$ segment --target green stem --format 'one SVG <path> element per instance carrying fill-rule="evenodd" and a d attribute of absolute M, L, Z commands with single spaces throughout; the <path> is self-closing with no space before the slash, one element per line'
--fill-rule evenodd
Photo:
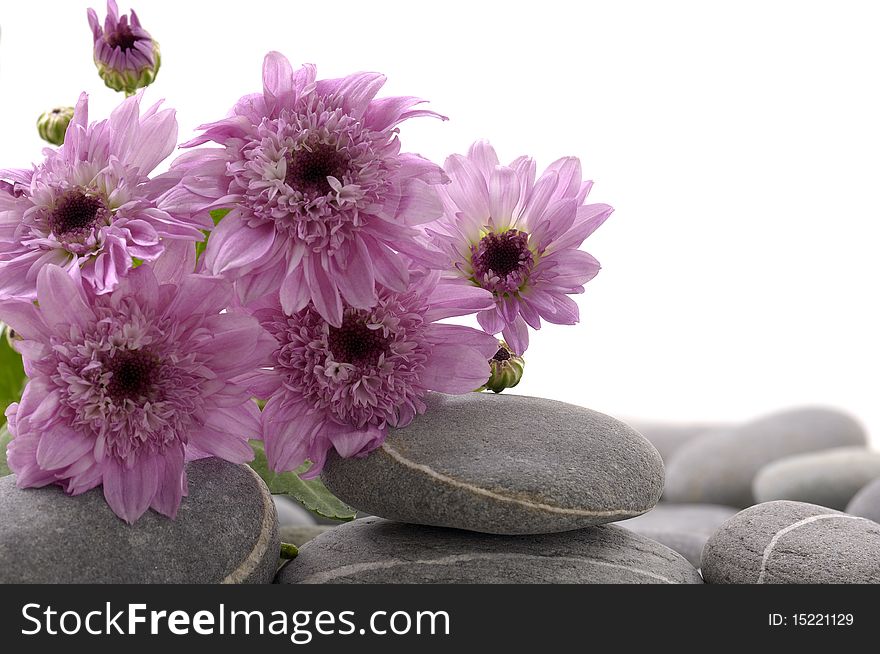
<path fill-rule="evenodd" d="M 296 558 L 298 554 L 298 549 L 295 545 L 288 543 L 282 542 L 280 548 L 280 558 L 289 560 Z"/>

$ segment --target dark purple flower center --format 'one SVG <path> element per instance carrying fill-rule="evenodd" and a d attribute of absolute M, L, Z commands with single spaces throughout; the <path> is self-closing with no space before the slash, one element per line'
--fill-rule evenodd
<path fill-rule="evenodd" d="M 158 364 L 157 360 L 150 353 L 140 350 L 118 350 L 106 365 L 106 369 L 113 374 L 107 386 L 107 393 L 114 401 L 119 402 L 127 399 L 135 401 L 148 396 L 154 386 Z"/>
<path fill-rule="evenodd" d="M 67 240 L 72 236 L 83 235 L 91 230 L 98 221 L 99 216 L 107 206 L 101 198 L 89 195 L 79 190 L 73 190 L 62 196 L 57 202 L 49 217 L 49 226 L 53 234 L 61 240 Z"/>
<path fill-rule="evenodd" d="M 475 282 L 482 287 L 495 292 L 515 292 L 526 282 L 533 263 L 533 254 L 529 248 L 527 233 L 513 229 L 500 233 L 488 233 L 476 245 L 472 246 L 472 264 Z"/>
<path fill-rule="evenodd" d="M 492 360 L 501 362 L 509 360 L 511 356 L 510 352 L 504 347 L 500 347 L 492 358 Z"/>
<path fill-rule="evenodd" d="M 106 43 L 112 48 L 119 47 L 124 53 L 132 48 L 141 38 L 133 33 L 132 28 L 128 25 L 119 25 L 115 31 L 106 33 Z"/>
<path fill-rule="evenodd" d="M 343 323 L 340 328 L 330 327 L 328 338 L 328 346 L 334 358 L 337 362 L 363 366 L 376 364 L 382 354 L 387 354 L 389 350 L 388 342 L 379 329 L 370 329 L 357 315 L 348 315 L 343 319 Z"/>
<path fill-rule="evenodd" d="M 326 195 L 331 189 L 326 177 L 332 176 L 341 181 L 349 167 L 349 156 L 344 152 L 337 150 L 335 146 L 324 144 L 313 145 L 311 150 L 300 149 L 293 152 L 287 159 L 287 170 L 284 183 L 304 194 Z"/>

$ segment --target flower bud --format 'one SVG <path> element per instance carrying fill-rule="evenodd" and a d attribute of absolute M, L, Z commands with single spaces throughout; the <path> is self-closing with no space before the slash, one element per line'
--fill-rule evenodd
<path fill-rule="evenodd" d="M 480 390 L 490 390 L 496 393 L 501 393 L 504 389 L 515 387 L 521 380 L 524 369 L 524 358 L 514 354 L 504 341 L 499 341 L 499 349 L 489 362 L 491 371 L 491 375 L 488 381 Z"/>
<path fill-rule="evenodd" d="M 134 94 L 138 89 L 150 85 L 155 79 L 161 64 L 159 45 L 141 25 L 136 13 L 132 11 L 130 17 L 126 15 L 120 16 L 115 0 L 107 0 L 107 16 L 102 29 L 94 9 L 88 9 L 88 17 L 94 40 L 94 60 L 100 76 L 108 87 L 124 93 L 128 96 Z"/>
<path fill-rule="evenodd" d="M 63 144 L 67 127 L 74 115 L 74 107 L 58 107 L 42 114 L 37 121 L 37 126 L 40 137 L 44 140 L 53 145 L 59 146 Z"/>

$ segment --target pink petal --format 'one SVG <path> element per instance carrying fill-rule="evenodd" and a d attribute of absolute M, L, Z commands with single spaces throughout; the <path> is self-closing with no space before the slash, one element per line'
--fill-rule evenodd
<path fill-rule="evenodd" d="M 195 244 L 188 240 L 163 240 L 164 252 L 151 265 L 153 271 L 160 284 L 170 283 L 179 284 L 183 276 L 195 272 L 196 254 Z"/>
<path fill-rule="evenodd" d="M 524 354 L 528 347 L 529 341 L 528 327 L 525 322 L 521 317 L 518 316 L 511 324 L 508 324 L 502 332 L 503 338 L 513 352 L 518 355 Z"/>
<path fill-rule="evenodd" d="M 376 281 L 393 291 L 404 292 L 407 288 L 409 281 L 409 271 L 404 261 L 393 250 L 383 243 L 368 236 L 364 241 L 367 246 Z"/>
<path fill-rule="evenodd" d="M 206 267 L 213 275 L 220 275 L 227 272 L 243 272 L 259 263 L 262 257 L 270 251 L 275 241 L 275 227 L 269 223 L 255 227 L 251 227 L 245 224 L 238 211 L 233 210 L 223 218 L 211 234 L 205 252 Z"/>
<path fill-rule="evenodd" d="M 218 313 L 230 305 L 232 297 L 232 287 L 231 283 L 221 278 L 198 274 L 191 274 L 184 276 L 171 302 L 164 311 L 164 315 L 181 320 L 193 315 L 212 315 Z"/>
<path fill-rule="evenodd" d="M 288 315 L 292 315 L 302 309 L 307 305 L 310 298 L 309 289 L 305 281 L 305 276 L 302 267 L 298 267 L 285 277 L 281 285 L 279 295 L 283 311 Z"/>
<path fill-rule="evenodd" d="M 465 326 L 449 324 L 432 324 L 426 331 L 426 338 L 433 343 L 441 343 L 467 346 L 472 348 L 476 348 L 483 357 L 488 360 L 497 352 L 499 345 L 496 337 L 479 330 Z"/>
<path fill-rule="evenodd" d="M 499 160 L 495 150 L 487 140 L 478 140 L 471 145 L 468 152 L 468 158 L 472 160 L 478 169 L 483 172 L 483 175 L 488 179 L 495 167 L 499 165 Z"/>
<path fill-rule="evenodd" d="M 568 231 L 575 221 L 577 210 L 576 201 L 572 198 L 565 198 L 553 202 L 549 205 L 544 216 L 538 218 L 536 222 L 532 222 L 533 228 L 529 236 L 531 246 L 540 251 L 547 250 L 558 236 Z"/>
<path fill-rule="evenodd" d="M 580 160 L 575 157 L 564 157 L 550 164 L 547 169 L 554 171 L 558 174 L 558 182 L 555 194 L 555 198 L 574 198 L 580 190 L 582 181 L 582 176 Z"/>
<path fill-rule="evenodd" d="M 350 458 L 355 456 L 364 455 L 377 448 L 385 440 L 386 430 L 373 425 L 367 425 L 359 429 L 349 425 L 344 425 L 334 422 L 329 422 L 322 428 L 322 435 L 329 439 L 337 453 L 344 458 Z"/>
<path fill-rule="evenodd" d="M 597 275 L 601 268 L 599 262 L 587 252 L 579 250 L 565 250 L 552 253 L 543 260 L 557 264 L 553 269 L 554 275 L 550 282 L 555 286 L 566 289 L 582 286 Z"/>
<path fill-rule="evenodd" d="M 276 98 L 283 105 L 289 103 L 292 99 L 294 94 L 293 79 L 293 69 L 288 59 L 283 55 L 275 51 L 271 51 L 264 58 L 262 78 L 263 82 L 265 103 L 270 107 L 275 106 Z"/>
<path fill-rule="evenodd" d="M 471 161 L 460 155 L 452 155 L 446 159 L 445 168 L 452 179 L 452 183 L 444 187 L 445 191 L 469 220 L 485 225 L 490 217 L 488 190 L 486 180 L 481 173 Z"/>
<path fill-rule="evenodd" d="M 497 341 L 492 353 L 487 356 L 476 348 L 466 345 L 444 343 L 435 345 L 422 373 L 420 381 L 428 389 L 440 392 L 454 394 L 462 394 L 474 391 L 487 381 L 491 373 L 488 360 L 497 348 Z"/>
<path fill-rule="evenodd" d="M 253 459 L 254 453 L 246 439 L 239 436 L 210 428 L 206 426 L 192 430 L 189 435 L 189 443 L 199 450 L 206 453 L 233 463 L 244 463 Z"/>
<path fill-rule="evenodd" d="M 312 256 L 304 262 L 304 269 L 306 282 L 309 288 L 313 304 L 320 315 L 331 325 L 337 327 L 341 326 L 343 309 L 341 299 L 336 284 L 322 267 L 319 256 Z"/>
<path fill-rule="evenodd" d="M 437 285 L 430 297 L 430 306 L 425 315 L 425 320 L 431 322 L 445 318 L 464 315 L 478 311 L 491 308 L 494 304 L 495 300 L 490 292 L 467 283 L 442 283 Z"/>
<path fill-rule="evenodd" d="M 558 180 L 558 174 L 554 171 L 546 171 L 538 180 L 530 192 L 522 211 L 521 218 L 523 222 L 531 228 L 538 225 L 540 221 L 544 216 L 547 206 L 554 194 Z"/>
<path fill-rule="evenodd" d="M 211 410 L 205 425 L 212 429 L 232 434 L 245 441 L 251 439 L 257 439 L 261 437 L 261 413 L 257 404 L 249 399 L 234 407 L 218 407 Z"/>
<path fill-rule="evenodd" d="M 146 175 L 153 171 L 157 166 L 173 152 L 177 144 L 178 134 L 178 125 L 175 111 L 168 109 L 147 117 L 140 126 L 137 146 L 127 150 L 127 163 L 139 169 L 142 174 Z"/>
<path fill-rule="evenodd" d="M 322 416 L 318 414 L 306 414 L 304 408 L 294 407 L 284 411 L 277 409 L 282 402 L 277 395 L 267 403 L 263 412 L 263 435 L 269 467 L 278 472 L 294 470 L 302 465 L 309 457 L 309 448 L 313 434 L 322 424 Z"/>
<path fill-rule="evenodd" d="M 406 179 L 401 183 L 401 196 L 397 212 L 397 218 L 404 224 L 410 226 L 418 225 L 433 221 L 440 217 L 443 211 L 443 206 L 438 196 L 434 186 L 420 179 Z"/>
<path fill-rule="evenodd" d="M 162 457 L 157 458 L 158 487 L 150 506 L 154 510 L 170 518 L 175 518 L 183 496 L 186 494 L 187 480 L 184 463 L 184 449 L 182 445 L 176 444 L 166 449 Z"/>
<path fill-rule="evenodd" d="M 138 458 L 130 469 L 114 459 L 107 459 L 104 466 L 103 485 L 104 496 L 114 513 L 128 523 L 133 524 L 149 507 L 158 489 L 158 471 L 154 455 L 146 455 Z"/>
<path fill-rule="evenodd" d="M 593 204 L 584 206 L 578 208 L 576 219 L 572 228 L 549 245 L 549 250 L 559 250 L 579 247 L 583 241 L 602 225 L 613 212 L 613 208 L 605 204 Z"/>
<path fill-rule="evenodd" d="M 365 309 L 373 307 L 377 301 L 374 276 L 369 254 L 364 243 L 359 238 L 352 241 L 347 253 L 342 253 L 333 260 L 334 266 L 338 269 L 334 279 L 338 288 L 346 302 L 354 308 Z"/>
<path fill-rule="evenodd" d="M 43 320 L 39 311 L 32 301 L 9 299 L 0 301 L 0 321 L 4 322 L 18 334 L 26 339 L 47 340 L 50 333 Z"/>
<path fill-rule="evenodd" d="M 341 97 L 345 111 L 356 118 L 363 116 L 371 101 L 385 83 L 386 77 L 380 73 L 363 72 L 350 75 L 340 80 L 328 80 L 328 85 L 337 82 L 334 92 Z M 318 83 L 318 92 L 324 94 L 322 87 L 323 82 Z"/>
<path fill-rule="evenodd" d="M 75 283 L 59 266 L 50 265 L 41 269 L 37 281 L 37 294 L 40 305 L 40 312 L 47 325 L 53 326 L 59 324 L 70 324 L 85 328 L 95 319 L 94 314 L 86 302 L 82 286 Z"/>
<path fill-rule="evenodd" d="M 492 223 L 497 229 L 505 229 L 511 224 L 514 210 L 519 200 L 520 194 L 519 182 L 513 169 L 507 167 L 497 166 L 491 172 L 488 185 L 489 197 L 489 206 Z"/>
<path fill-rule="evenodd" d="M 505 328 L 506 324 L 503 318 L 495 307 L 477 313 L 477 319 L 480 326 L 484 331 L 490 334 L 496 334 L 500 332 Z"/>

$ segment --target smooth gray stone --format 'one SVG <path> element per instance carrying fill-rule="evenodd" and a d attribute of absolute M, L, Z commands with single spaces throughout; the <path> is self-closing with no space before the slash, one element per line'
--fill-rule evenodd
<path fill-rule="evenodd" d="M 305 526 L 318 524 L 313 514 L 297 502 L 284 496 L 275 495 L 273 496 L 278 516 L 279 526 Z"/>
<path fill-rule="evenodd" d="M 664 501 L 683 503 L 705 503 L 741 507 L 749 506 L 755 503 L 751 485 L 760 469 L 777 460 L 798 454 L 844 446 L 864 446 L 867 440 L 863 427 L 847 414 L 834 410 L 822 408 L 801 408 L 772 414 L 721 433 L 713 433 L 695 438 L 676 452 L 667 463 Z"/>
<path fill-rule="evenodd" d="M 738 509 L 724 506 L 700 504 L 672 504 L 661 502 L 652 511 L 617 524 L 665 545 L 685 557 L 693 565 L 699 569 L 704 545 L 715 530 L 728 519 L 737 513 Z"/>
<path fill-rule="evenodd" d="M 521 396 L 472 393 L 462 396 L 428 395 L 428 410 L 405 429 L 390 429 L 386 443 L 366 457 L 343 459 L 331 451 L 322 474 L 323 481 L 335 495 L 353 507 L 370 514 L 409 523 L 449 527 L 499 534 L 534 534 L 564 531 L 625 519 L 652 509 L 661 495 L 663 483 L 663 464 L 655 448 L 629 426 L 604 414 L 556 401 Z"/>
<path fill-rule="evenodd" d="M 338 583 L 686 583 L 698 584 L 703 582 L 696 569 L 678 554 L 658 543 L 613 525 L 607 525 L 566 532 L 536 536 L 503 536 L 399 523 L 373 517 L 360 519 L 335 528 L 306 543 L 296 558 L 283 567 L 276 578 L 277 583 L 292 584 Z"/>
<path fill-rule="evenodd" d="M 280 538 L 282 542 L 293 544 L 299 547 L 334 527 L 326 525 L 303 525 L 299 526 L 289 525 L 280 527 Z"/>
<path fill-rule="evenodd" d="M 880 525 L 872 521 L 811 504 L 781 500 L 756 505 L 741 512 L 723 524 L 708 541 L 703 551 L 702 574 L 707 583 L 722 584 L 786 583 L 806 584 L 851 583 L 880 583 Z"/>
<path fill-rule="evenodd" d="M 836 448 L 818 452 L 799 455 L 782 459 L 762 468 L 756 477 L 753 486 L 754 497 L 759 502 L 782 499 L 806 502 L 844 511 L 849 502 L 859 490 L 874 479 L 880 478 L 880 453 L 861 448 Z"/>
<path fill-rule="evenodd" d="M 665 462 L 680 448 L 697 437 L 712 433 L 717 433 L 729 429 L 733 426 L 716 423 L 673 423 L 655 422 L 637 419 L 624 421 L 641 434 L 656 448 Z"/>
<path fill-rule="evenodd" d="M 852 499 L 846 508 L 846 512 L 850 514 L 867 518 L 880 523 L 880 479 L 876 479 L 861 489 Z"/>
<path fill-rule="evenodd" d="M 202 459 L 188 464 L 189 496 L 184 498 L 174 521 L 149 510 L 132 526 L 115 516 L 105 501 L 100 487 L 76 497 L 66 496 L 58 486 L 35 489 L 17 489 L 14 475 L 0 479 L 0 583 L 268 583 L 274 578 L 280 544 L 275 506 L 265 485 L 249 467 L 214 459 Z"/>

